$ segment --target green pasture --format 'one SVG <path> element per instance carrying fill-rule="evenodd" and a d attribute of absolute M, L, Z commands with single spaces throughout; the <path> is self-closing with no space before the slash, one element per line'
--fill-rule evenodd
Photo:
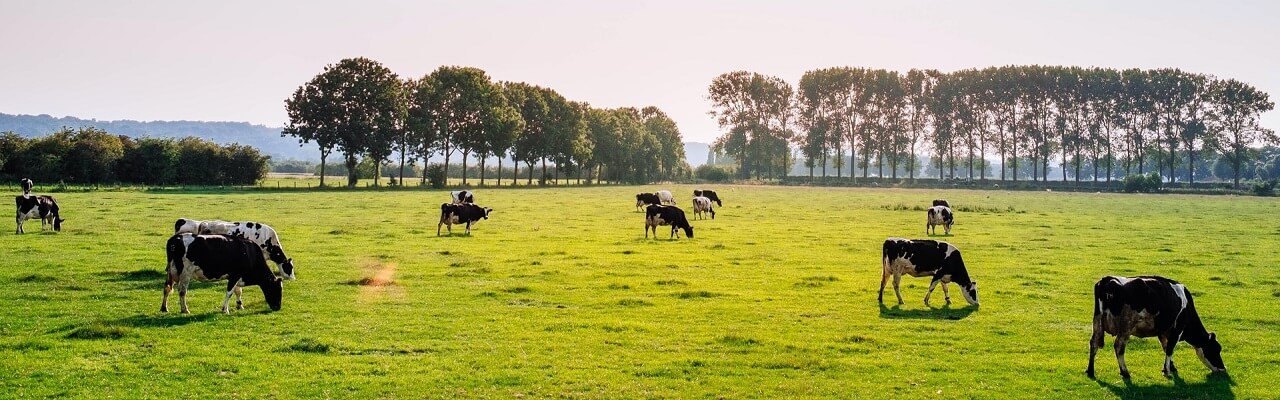
<path fill-rule="evenodd" d="M 495 209 L 491 219 L 476 226 L 472 236 L 435 236 L 440 203 L 449 199 L 445 191 L 372 191 L 188 193 L 130 191 L 57 194 L 66 221 L 63 233 L 40 233 L 39 221 L 27 221 L 27 235 L 15 236 L 9 224 L 0 240 L 0 398 L 649 398 L 1240 399 L 1280 398 L 1280 233 L 1276 200 L 1254 197 L 726 186 L 715 187 L 726 202 L 714 221 L 694 221 L 694 239 L 644 239 L 642 214 L 634 209 L 634 193 L 660 188 L 631 186 L 478 191 L 478 203 Z M 177 217 L 260 221 L 276 227 L 297 267 L 298 280 L 285 282 L 283 311 L 269 313 L 257 288 L 245 288 L 246 309 L 221 315 L 222 284 L 192 284 L 189 315 L 159 313 L 166 241 Z M 1170 381 L 1160 373 L 1163 357 L 1155 338 L 1131 341 L 1127 358 L 1134 379 L 1121 381 L 1109 346 L 1099 354 L 1098 381 L 1086 378 L 1093 282 L 1105 275 L 1161 274 L 1188 285 L 1206 325 L 1221 339 L 1229 376 L 1210 375 L 1185 343 L 1174 356 L 1182 376 Z M 957 291 L 949 308 L 937 292 L 932 309 L 922 303 L 928 279 L 903 277 L 903 307 L 877 305 L 881 244 L 887 236 L 924 237 L 924 205 L 941 196 L 957 208 L 957 224 L 949 241 L 959 247 L 980 288 L 981 308 L 967 307 Z M 687 210 L 694 186 L 669 186 Z"/>

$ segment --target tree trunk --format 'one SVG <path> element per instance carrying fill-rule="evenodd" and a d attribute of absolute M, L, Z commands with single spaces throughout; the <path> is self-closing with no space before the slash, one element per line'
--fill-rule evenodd
<path fill-rule="evenodd" d="M 498 166 L 497 170 L 495 174 L 497 176 L 496 181 L 496 186 L 500 187 L 502 178 L 501 179 L 502 161 L 502 157 L 498 157 Z"/>
<path fill-rule="evenodd" d="M 401 157 L 399 171 L 398 182 L 399 186 L 404 186 L 404 179 L 405 175 L 404 173 L 406 158 L 405 153 L 407 145 L 405 141 L 402 139 L 401 152 Z"/>
<path fill-rule="evenodd" d="M 325 176 L 326 160 L 329 153 L 322 151 L 321 153 L 320 176 L 320 187 L 323 188 L 325 181 Z"/>
<path fill-rule="evenodd" d="M 547 168 L 546 159 L 544 156 L 541 160 L 542 175 L 540 178 L 540 183 L 541 185 L 544 181 L 545 183 L 545 178 L 547 175 Z"/>
<path fill-rule="evenodd" d="M 468 161 L 470 150 L 464 149 L 462 152 L 462 165 L 463 169 L 462 174 L 462 185 L 465 186 L 467 185 L 468 171 Z"/>
<path fill-rule="evenodd" d="M 479 186 L 482 187 L 484 186 L 486 175 L 486 167 L 487 161 L 485 156 L 478 154 L 479 166 L 481 168 L 480 173 L 480 179 Z"/>
<path fill-rule="evenodd" d="M 527 186 L 532 186 L 532 181 L 534 170 L 534 160 L 529 160 L 526 162 L 527 166 L 527 170 L 528 174 L 527 181 Z"/>
<path fill-rule="evenodd" d="M 353 153 L 346 155 L 346 164 L 348 171 L 348 187 L 355 187 L 357 183 L 358 179 L 357 171 L 356 167 L 358 163 Z"/>

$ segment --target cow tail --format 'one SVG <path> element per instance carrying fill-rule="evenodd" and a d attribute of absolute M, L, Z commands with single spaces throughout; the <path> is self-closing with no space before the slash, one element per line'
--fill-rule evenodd
<path fill-rule="evenodd" d="M 889 261 L 890 241 L 886 241 L 882 247 L 882 251 L 883 273 L 888 275 L 890 268 Z"/>

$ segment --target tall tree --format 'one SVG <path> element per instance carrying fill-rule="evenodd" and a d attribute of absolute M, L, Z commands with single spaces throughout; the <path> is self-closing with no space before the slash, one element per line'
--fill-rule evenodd
<path fill-rule="evenodd" d="M 1215 81 L 1209 96 L 1213 108 L 1209 130 L 1217 137 L 1213 142 L 1222 153 L 1222 157 L 1231 164 L 1235 188 L 1240 188 L 1240 172 L 1251 145 L 1277 143 L 1280 139 L 1274 131 L 1260 126 L 1259 121 L 1261 113 L 1273 110 L 1275 105 L 1269 98 L 1268 94 L 1258 90 L 1250 85 L 1234 80 Z"/>

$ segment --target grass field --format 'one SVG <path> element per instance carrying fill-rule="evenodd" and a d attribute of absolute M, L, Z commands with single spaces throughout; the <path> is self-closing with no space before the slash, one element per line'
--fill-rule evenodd
<path fill-rule="evenodd" d="M 633 208 L 634 193 L 655 187 L 488 190 L 476 194 L 480 204 L 497 209 L 470 237 L 434 235 L 442 191 L 191 194 L 128 192 L 60 194 L 66 227 L 60 234 L 40 234 L 38 221 L 28 221 L 27 235 L 0 234 L 0 397 L 153 398 L 423 398 L 485 397 L 662 398 L 1144 398 L 1241 399 L 1280 398 L 1280 360 L 1275 356 L 1280 337 L 1280 233 L 1273 198 L 1018 192 L 836 189 L 727 186 L 716 188 L 726 202 L 715 221 L 696 221 L 693 240 L 644 240 L 642 215 Z M 274 225 L 296 263 L 298 280 L 286 282 L 282 312 L 267 312 L 260 290 L 245 288 L 247 309 L 222 316 L 220 284 L 192 284 L 190 316 L 158 313 L 164 269 L 163 245 L 177 217 L 254 220 Z M 1094 281 L 1105 275 L 1162 274 L 1189 286 L 1207 327 L 1218 334 L 1230 376 L 1211 376 L 1185 343 L 1175 355 L 1182 377 L 1172 382 L 1161 376 L 1162 355 L 1156 339 L 1136 339 L 1128 346 L 1132 383 L 1121 381 L 1110 346 L 1099 354 L 1098 381 L 1085 377 Z M 953 237 L 980 287 L 981 309 L 966 307 L 957 292 L 953 307 L 927 308 L 922 301 L 928 279 L 904 277 L 904 307 L 877 305 L 881 244 L 887 236 L 923 237 L 925 212 L 914 209 L 937 197 L 948 198 L 959 211 Z M 669 187 L 686 209 L 692 186 Z"/>

